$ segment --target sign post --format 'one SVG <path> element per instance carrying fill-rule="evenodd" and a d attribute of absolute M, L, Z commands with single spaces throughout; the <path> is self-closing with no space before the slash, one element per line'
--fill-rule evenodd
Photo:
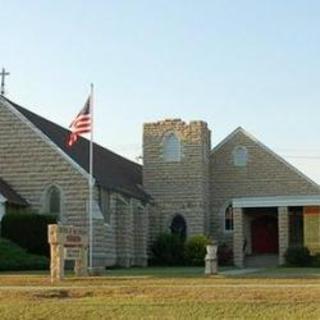
<path fill-rule="evenodd" d="M 60 281 L 64 279 L 64 260 L 71 260 L 75 261 L 74 269 L 76 276 L 86 276 L 88 268 L 88 236 L 86 231 L 81 228 L 68 225 L 61 225 L 56 224 L 48 226 L 48 238 L 50 246 L 50 264 L 51 282 Z"/>

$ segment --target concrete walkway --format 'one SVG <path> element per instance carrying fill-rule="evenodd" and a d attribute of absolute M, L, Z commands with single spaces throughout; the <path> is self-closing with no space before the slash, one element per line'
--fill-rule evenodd
<path fill-rule="evenodd" d="M 231 275 L 229 276 L 236 275 L 243 275 L 247 274 L 256 273 L 265 270 L 265 268 L 245 268 L 243 269 L 236 269 L 228 270 L 221 272 L 219 272 L 219 274 L 224 275 Z"/>

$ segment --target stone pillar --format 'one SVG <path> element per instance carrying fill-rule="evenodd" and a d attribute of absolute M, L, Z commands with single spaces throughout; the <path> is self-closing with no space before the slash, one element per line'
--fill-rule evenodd
<path fill-rule="evenodd" d="M 278 207 L 278 223 L 279 243 L 279 265 L 285 264 L 285 260 L 284 255 L 289 245 L 289 221 L 288 208 L 286 207 Z"/>
<path fill-rule="evenodd" d="M 64 260 L 75 260 L 75 271 L 77 276 L 82 276 L 87 275 L 87 259 L 88 237 L 85 230 L 68 225 L 52 224 L 48 226 L 48 239 L 50 246 L 50 266 L 51 282 L 60 281 L 64 279 Z"/>
<path fill-rule="evenodd" d="M 63 280 L 64 276 L 64 248 L 63 244 L 51 244 L 50 253 L 51 258 L 50 263 L 51 280 L 52 282 L 56 281 L 60 281 Z"/>
<path fill-rule="evenodd" d="M 217 259 L 217 251 L 218 247 L 217 244 L 210 244 L 206 246 L 207 253 L 205 257 L 205 274 L 208 275 L 218 274 Z"/>
<path fill-rule="evenodd" d="M 76 276 L 79 277 L 84 276 L 88 276 L 88 249 L 86 248 L 81 248 L 80 251 L 80 258 L 76 260 L 75 259 L 74 271 Z"/>
<path fill-rule="evenodd" d="M 245 267 L 244 266 L 244 253 L 243 249 L 244 241 L 244 223 L 243 212 L 242 208 L 234 208 L 233 211 L 233 223 L 234 227 L 233 234 L 233 245 L 234 265 L 241 268 Z"/>
<path fill-rule="evenodd" d="M 119 266 L 128 268 L 132 265 L 133 249 L 134 242 L 133 235 L 133 212 L 131 202 L 126 200 L 119 196 L 118 196 L 116 208 L 116 237 L 117 259 L 117 263 Z"/>

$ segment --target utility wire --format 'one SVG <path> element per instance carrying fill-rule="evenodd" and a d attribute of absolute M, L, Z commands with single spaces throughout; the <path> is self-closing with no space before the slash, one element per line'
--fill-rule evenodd
<path fill-rule="evenodd" d="M 290 158 L 301 159 L 316 160 L 320 160 L 320 156 L 302 156 L 296 155 L 298 156 L 290 155 L 282 155 L 282 157 Z"/>

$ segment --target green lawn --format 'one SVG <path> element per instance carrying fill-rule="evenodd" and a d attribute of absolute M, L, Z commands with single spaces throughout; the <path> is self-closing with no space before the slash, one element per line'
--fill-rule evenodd
<path fill-rule="evenodd" d="M 247 275 L 235 276 L 220 275 L 208 277 L 203 275 L 203 268 L 136 268 L 132 269 L 107 270 L 104 276 L 78 279 L 68 274 L 65 281 L 51 286 L 47 273 L 0 273 L 0 319 L 65 319 L 69 320 L 96 319 L 253 319 L 320 319 L 320 269 L 314 269 L 274 268 Z"/>

